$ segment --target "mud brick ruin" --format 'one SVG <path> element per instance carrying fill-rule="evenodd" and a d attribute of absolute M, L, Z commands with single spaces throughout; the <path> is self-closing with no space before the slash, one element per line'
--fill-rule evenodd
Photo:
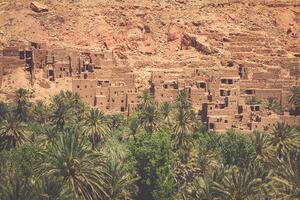
<path fill-rule="evenodd" d="M 119 112 L 127 115 L 138 107 L 140 94 L 135 86 L 135 76 L 129 68 L 116 66 L 114 58 L 113 52 L 104 52 L 85 51 L 70 49 L 65 49 L 47 48 L 45 44 L 32 43 L 29 45 L 25 45 L 24 47 L 16 46 L 11 46 L 3 49 L 0 58 L 0 80 L 2 83 L 2 76 L 8 71 L 15 68 L 24 67 L 29 72 L 32 83 L 35 81 L 35 69 L 43 69 L 43 78 L 53 81 L 68 77 L 73 77 L 72 86 L 72 90 L 78 93 L 87 104 L 98 107 L 104 112 L 108 114 L 117 113 Z"/>
<path fill-rule="evenodd" d="M 181 72 L 175 75 L 167 69 L 153 71 L 149 80 L 149 85 L 145 86 L 154 97 L 158 103 L 168 102 L 172 104 L 180 90 L 185 90 L 189 93 L 193 107 L 203 122 L 207 125 L 208 129 L 223 132 L 230 128 L 243 132 L 249 132 L 255 130 L 266 130 L 277 122 L 282 121 L 292 125 L 300 123 L 300 117 L 290 114 L 292 104 L 288 101 L 291 94 L 290 89 L 294 86 L 299 86 L 300 68 L 300 59 L 299 55 L 300 45 L 290 44 L 282 45 L 284 41 L 276 40 L 253 31 L 245 33 L 230 33 L 224 40 L 224 35 L 216 33 L 204 36 L 210 38 L 222 38 L 222 45 L 215 43 L 214 48 L 208 47 L 195 37 L 183 35 L 181 49 L 188 49 L 195 48 L 203 55 L 193 66 L 188 66 Z M 142 92 L 136 85 L 136 76 L 126 62 L 117 64 L 113 51 L 102 52 L 73 49 L 59 49 L 48 47 L 44 44 L 32 43 L 30 45 L 18 46 L 13 45 L 3 49 L 0 58 L 0 84 L 3 75 L 14 68 L 22 67 L 26 69 L 33 83 L 35 79 L 35 69 L 43 69 L 43 78 L 53 81 L 67 77 L 72 77 L 72 90 L 78 93 L 87 104 L 93 107 L 97 107 L 107 114 L 120 113 L 128 115 L 139 107 L 139 98 Z M 255 97 L 259 100 L 264 101 L 272 96 L 283 107 L 283 114 L 278 114 L 264 108 L 261 104 L 253 105 L 249 102 L 250 97 Z M 212 54 L 218 58 L 217 60 L 210 59 Z"/>

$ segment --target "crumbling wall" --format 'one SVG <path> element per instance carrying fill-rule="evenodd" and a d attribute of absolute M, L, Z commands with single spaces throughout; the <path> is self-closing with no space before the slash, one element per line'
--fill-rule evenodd
<path fill-rule="evenodd" d="M 0 65 L 0 87 L 1 89 L 3 78 L 3 67 L 4 66 Z"/>

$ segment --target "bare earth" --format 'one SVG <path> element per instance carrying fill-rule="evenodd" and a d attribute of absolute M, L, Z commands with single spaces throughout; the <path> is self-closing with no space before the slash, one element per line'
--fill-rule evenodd
<path fill-rule="evenodd" d="M 300 0 L 283 0 L 279 1 L 269 0 L 264 1 L 256 0 L 233 1 L 225 0 L 68 0 L 46 0 L 40 1 L 49 8 L 49 12 L 37 13 L 31 10 L 30 6 L 31 0 L 0 0 L 0 47 L 8 45 L 11 41 L 24 42 L 32 41 L 45 42 L 50 46 L 79 48 L 116 50 L 126 56 L 129 65 L 138 76 L 137 84 L 145 85 L 152 69 L 160 69 L 175 74 L 183 71 L 188 67 L 203 65 L 204 71 L 208 65 L 213 68 L 218 66 L 223 59 L 230 57 L 231 53 L 225 41 L 231 33 L 242 33 L 259 35 L 270 38 L 270 46 L 275 50 L 290 49 L 296 45 L 295 52 L 288 52 L 289 54 L 300 53 Z M 28 80 L 26 73 L 20 68 L 4 76 L 3 85 L 0 92 L 0 99 L 10 99 L 15 89 L 21 87 L 27 88 L 33 91 L 34 99 L 48 100 L 50 96 L 62 90 L 71 90 L 71 80 L 67 79 L 51 82 L 38 78 L 32 86 Z M 198 36 L 205 45 L 217 49 L 219 53 L 208 55 L 194 48 L 186 49 L 181 48 L 182 36 L 187 33 Z M 35 76 L 42 77 L 42 71 Z M 225 2 L 239 2 L 237 3 L 227 3 Z"/>

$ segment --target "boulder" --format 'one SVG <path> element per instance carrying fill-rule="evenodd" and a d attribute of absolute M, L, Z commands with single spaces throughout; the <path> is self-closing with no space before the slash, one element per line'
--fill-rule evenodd
<path fill-rule="evenodd" d="M 178 25 L 174 24 L 170 24 L 168 27 L 167 34 L 167 39 L 169 42 L 174 41 L 180 38 L 182 33 L 182 31 L 180 27 Z"/>
<path fill-rule="evenodd" d="M 46 12 L 48 11 L 48 7 L 45 5 L 39 2 L 35 1 L 33 1 L 32 3 L 31 1 L 30 8 L 34 11 L 39 13 L 42 12 Z"/>
<path fill-rule="evenodd" d="M 201 20 L 195 20 L 191 22 L 193 23 L 192 24 L 195 26 L 202 26 L 203 24 Z"/>
<path fill-rule="evenodd" d="M 201 37 L 196 35 L 184 33 L 181 42 L 181 48 L 183 49 L 187 49 L 191 47 L 195 48 L 197 51 L 202 53 L 206 55 L 216 54 L 220 52 L 215 48 L 212 47 L 206 42 L 207 38 L 205 37 Z"/>

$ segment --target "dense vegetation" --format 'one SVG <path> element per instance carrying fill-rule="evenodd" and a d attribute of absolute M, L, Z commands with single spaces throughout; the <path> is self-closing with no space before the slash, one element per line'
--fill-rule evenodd
<path fill-rule="evenodd" d="M 19 89 L 13 104 L 0 103 L 0 200 L 37 200 L 95 199 L 100 200 L 111 199 L 118 200 L 135 199 L 139 200 L 196 199 L 206 200 L 223 199 L 227 200 L 264 199 L 300 199 L 300 127 L 291 127 L 284 123 L 278 123 L 270 130 L 266 132 L 255 132 L 251 134 L 238 134 L 231 130 L 224 134 L 208 132 L 192 109 L 190 100 L 187 94 L 183 91 L 179 93 L 176 102 L 172 105 L 165 103 L 158 106 L 153 97 L 145 92 L 141 98 L 142 103 L 139 110 L 126 118 L 118 114 L 107 116 L 97 109 L 86 107 L 77 94 L 69 92 L 62 92 L 53 98 L 49 106 L 42 102 L 30 103 L 27 90 Z M 290 98 L 295 107 L 298 113 L 300 91 L 295 89 L 295 94 Z M 277 104 L 268 99 L 269 107 L 278 109 Z"/>

